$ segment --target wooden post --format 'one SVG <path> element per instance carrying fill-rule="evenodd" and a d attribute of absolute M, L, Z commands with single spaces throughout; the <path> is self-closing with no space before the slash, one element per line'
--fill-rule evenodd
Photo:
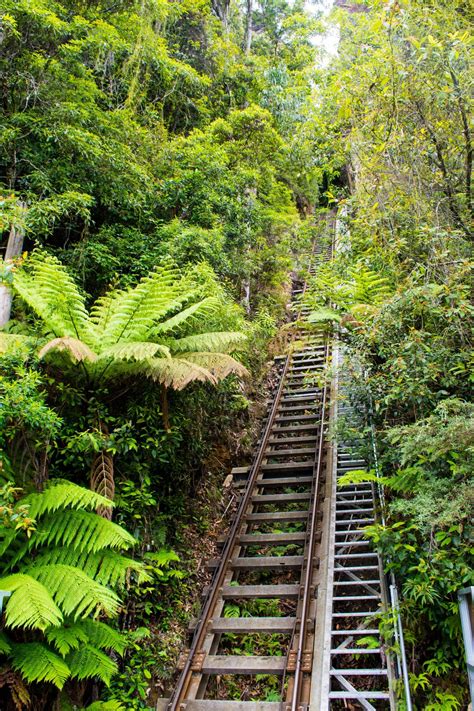
<path fill-rule="evenodd" d="M 17 257 L 21 255 L 23 248 L 25 232 L 22 226 L 12 225 L 9 235 L 4 260 L 5 265 L 12 261 Z M 5 284 L 0 284 L 0 328 L 4 327 L 10 319 L 12 300 L 12 293 L 9 287 Z M 19 206 L 26 210 L 26 203 L 20 201 Z"/>

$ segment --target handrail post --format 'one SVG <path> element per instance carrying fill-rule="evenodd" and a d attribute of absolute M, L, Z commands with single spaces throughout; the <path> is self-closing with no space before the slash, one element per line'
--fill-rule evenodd
<path fill-rule="evenodd" d="M 461 622 L 465 651 L 468 677 L 470 690 L 471 702 L 474 709 L 474 586 L 469 586 L 458 591 L 459 606 Z"/>

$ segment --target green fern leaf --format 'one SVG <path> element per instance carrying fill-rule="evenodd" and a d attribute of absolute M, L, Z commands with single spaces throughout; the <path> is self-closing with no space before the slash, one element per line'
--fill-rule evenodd
<path fill-rule="evenodd" d="M 173 359 L 151 359 L 148 365 L 147 374 L 154 380 L 160 382 L 166 386 L 176 390 L 181 390 L 190 383 L 195 381 L 217 383 L 217 378 L 207 369 L 186 359 L 171 358 Z"/>
<path fill-rule="evenodd" d="M 36 519 L 46 513 L 53 512 L 61 508 L 71 507 L 75 509 L 89 509 L 94 510 L 102 506 L 111 506 L 112 504 L 110 500 L 86 488 L 61 479 L 51 480 L 43 492 L 30 494 L 22 499 L 22 503 L 28 505 L 31 517 Z"/>
<path fill-rule="evenodd" d="M 57 337 L 70 336 L 91 346 L 91 341 L 95 341 L 93 325 L 88 316 L 85 306 L 85 302 L 72 278 L 62 264 L 52 256 L 39 251 L 33 253 L 28 260 L 26 266 L 16 272 L 13 284 L 14 289 L 19 295 L 42 319 L 50 331 Z"/>
<path fill-rule="evenodd" d="M 45 631 L 45 636 L 48 642 L 56 647 L 57 650 L 63 657 L 71 651 L 80 647 L 84 643 L 88 643 L 88 636 L 82 627 L 80 621 L 79 623 L 68 625 L 64 625 L 58 628 L 50 628 Z"/>
<path fill-rule="evenodd" d="M 221 353 L 207 352 L 197 352 L 195 353 L 186 353 L 186 360 L 198 365 L 209 371 L 216 380 L 222 380 L 230 374 L 235 374 L 241 377 L 245 377 L 249 375 L 247 369 L 240 363 L 229 355 Z"/>
<path fill-rule="evenodd" d="M 100 336 L 100 342 L 105 346 L 111 346 L 122 341 L 129 342 L 149 340 L 148 336 L 153 325 L 162 317 L 169 313 L 171 309 L 183 301 L 179 298 L 183 291 L 183 284 L 176 270 L 166 267 L 156 268 L 152 274 L 142 279 L 136 287 L 120 292 L 115 293 L 112 302 L 103 301 L 97 308 L 93 309 L 92 318 L 94 322 L 104 322 L 102 315 L 103 308 L 107 309 L 108 316 L 105 327 Z"/>
<path fill-rule="evenodd" d="M 322 307 L 312 312 L 308 315 L 307 319 L 309 323 L 330 322 L 339 322 L 341 318 L 340 314 L 336 311 L 332 309 L 324 307 Z"/>
<path fill-rule="evenodd" d="M 87 707 L 84 711 L 126 711 L 126 708 L 120 702 L 113 700 L 108 701 L 98 701 Z"/>
<path fill-rule="evenodd" d="M 198 318 L 207 317 L 216 311 L 220 305 L 220 301 L 215 297 L 206 297 L 198 302 L 194 303 L 168 319 L 154 326 L 151 331 L 152 336 L 167 334 L 174 330 L 187 324 L 192 320 L 197 320 Z M 187 299 L 192 298 L 192 292 L 187 295 Z"/>
<path fill-rule="evenodd" d="M 35 565 L 61 564 L 74 566 L 79 568 L 90 577 L 102 584 L 113 588 L 125 586 L 132 571 L 136 574 L 138 583 L 149 582 L 151 578 L 142 562 L 124 556 L 113 550 L 102 550 L 95 553 L 82 552 L 73 548 L 61 547 L 48 549 L 35 558 Z"/>
<path fill-rule="evenodd" d="M 92 553 L 106 548 L 119 549 L 126 549 L 135 545 L 136 541 L 131 534 L 118 525 L 93 513 L 81 510 L 60 510 L 52 514 L 47 515 L 30 538 L 30 548 L 38 544 L 47 545 L 70 546 L 78 551 Z"/>
<path fill-rule="evenodd" d="M 76 567 L 59 564 L 42 566 L 32 566 L 27 569 L 27 573 L 44 585 L 50 592 L 55 602 L 65 614 L 73 619 L 83 618 L 101 611 L 110 616 L 115 615 L 118 610 L 119 600 L 116 594 L 108 588 L 98 583 Z"/>
<path fill-rule="evenodd" d="M 192 351 L 197 351 L 212 352 L 219 351 L 225 353 L 233 349 L 247 339 L 246 335 L 239 332 L 209 332 L 207 333 L 197 334 L 170 341 L 170 346 L 173 353 L 180 353 Z"/>
<path fill-rule="evenodd" d="M 358 470 L 352 470 L 338 477 L 338 486 L 348 486 L 353 484 L 370 483 L 370 482 L 379 483 L 382 485 L 386 485 L 390 480 L 387 478 L 379 476 L 374 471 Z"/>
<path fill-rule="evenodd" d="M 135 342 L 131 343 L 116 344 L 105 349 L 101 352 L 98 365 L 103 361 L 111 359 L 123 360 L 127 361 L 129 360 L 142 361 L 154 357 L 159 354 L 169 359 L 172 356 L 168 347 L 157 343 L 145 342 Z"/>
<path fill-rule="evenodd" d="M 53 652 L 45 645 L 38 642 L 16 644 L 12 646 L 11 664 L 14 669 L 21 672 L 22 676 L 29 682 L 38 682 L 45 681 L 54 684 L 57 688 L 61 689 L 70 676 L 70 669 L 66 662 Z"/>
<path fill-rule="evenodd" d="M 72 362 L 76 363 L 84 361 L 93 362 L 97 359 L 97 355 L 91 349 L 88 345 L 76 338 L 69 336 L 64 336 L 53 339 L 44 345 L 41 349 L 38 354 L 39 359 L 44 359 L 48 354 L 60 352 L 66 353 Z"/>
<path fill-rule="evenodd" d="M 33 577 L 23 574 L 14 574 L 0 579 L 0 589 L 9 590 L 13 592 L 6 605 L 5 618 L 7 627 L 12 628 L 22 627 L 28 629 L 37 629 L 44 630 L 51 626 L 59 626 L 63 620 L 61 612 L 47 588 Z"/>
<path fill-rule="evenodd" d="M 104 650 L 111 650 L 120 655 L 123 654 L 128 645 L 125 636 L 105 623 L 96 620 L 86 619 L 80 623 L 82 629 L 86 634 L 90 644 L 96 648 Z"/>
<path fill-rule="evenodd" d="M 9 654 L 12 648 L 11 643 L 7 636 L 2 632 L 0 632 L 0 653 L 1 655 L 5 655 Z"/>
<path fill-rule="evenodd" d="M 91 645 L 87 644 L 78 649 L 71 652 L 66 658 L 67 663 L 70 669 L 71 676 L 80 680 L 88 678 L 98 678 L 109 687 L 111 679 L 117 672 L 118 668 L 116 663 L 109 657 L 101 651 L 95 648 Z"/>

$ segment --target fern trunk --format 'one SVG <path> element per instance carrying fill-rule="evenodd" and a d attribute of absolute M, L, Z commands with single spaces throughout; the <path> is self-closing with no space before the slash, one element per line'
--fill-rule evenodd
<path fill-rule="evenodd" d="M 169 415 L 168 390 L 166 386 L 162 384 L 161 389 L 161 398 L 162 416 L 164 427 L 167 433 L 171 432 L 171 429 Z"/>

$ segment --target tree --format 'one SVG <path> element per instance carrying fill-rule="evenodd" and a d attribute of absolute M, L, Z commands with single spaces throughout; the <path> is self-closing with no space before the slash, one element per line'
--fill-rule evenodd
<path fill-rule="evenodd" d="M 13 285 L 16 292 L 41 320 L 49 339 L 40 350 L 39 357 L 50 363 L 59 378 L 65 374 L 75 380 L 81 379 L 91 396 L 98 385 L 108 381 L 130 381 L 144 376 L 162 385 L 162 412 L 165 426 L 169 431 L 167 388 L 180 390 L 195 381 L 216 383 L 230 374 L 246 375 L 246 369 L 226 351 L 235 349 L 245 338 L 243 333 L 228 331 L 203 331 L 204 327 L 211 317 L 228 309 L 222 296 L 202 296 L 213 284 L 217 295 L 217 287 L 212 277 L 203 288 L 189 275 L 182 275 L 172 265 L 158 268 L 136 286 L 121 291 L 111 290 L 97 301 L 88 312 L 85 305 L 85 299 L 64 267 L 52 256 L 37 251 L 28 261 L 27 265 L 16 274 Z M 113 458 L 104 448 L 96 457 L 92 466 L 91 480 L 95 489 L 111 499 L 114 492 Z M 3 343 L 7 349 L 9 343 L 18 344 L 18 335 L 3 334 Z M 105 427 L 98 421 L 96 427 L 106 435 Z"/>

